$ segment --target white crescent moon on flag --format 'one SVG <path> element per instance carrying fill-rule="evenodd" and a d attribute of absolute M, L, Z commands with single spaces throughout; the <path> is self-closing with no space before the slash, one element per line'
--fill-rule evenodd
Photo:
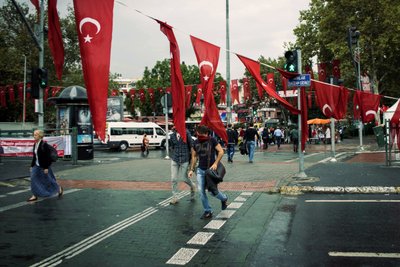
<path fill-rule="evenodd" d="M 371 114 L 374 115 L 375 118 L 379 117 L 377 116 L 377 112 L 373 110 L 369 110 L 365 112 L 366 117 L 367 116 Z"/>
<path fill-rule="evenodd" d="M 96 20 L 92 18 L 88 17 L 86 17 L 84 18 L 80 21 L 79 26 L 80 33 L 82 33 L 82 28 L 85 23 L 91 23 L 96 26 L 97 30 L 96 34 L 100 33 L 101 27 L 100 23 Z"/>
<path fill-rule="evenodd" d="M 327 104 L 325 104 L 322 109 L 323 114 L 326 116 L 325 109 L 328 108 L 329 108 L 329 109 L 331 112 L 332 114 L 332 108 Z"/>
<path fill-rule="evenodd" d="M 267 85 L 263 82 L 262 81 L 262 86 L 266 87 Z"/>
<path fill-rule="evenodd" d="M 211 73 L 213 73 L 213 64 L 211 62 L 207 61 L 202 61 L 201 63 L 200 61 L 199 68 L 200 70 L 201 68 L 201 67 L 206 65 L 211 67 Z"/>

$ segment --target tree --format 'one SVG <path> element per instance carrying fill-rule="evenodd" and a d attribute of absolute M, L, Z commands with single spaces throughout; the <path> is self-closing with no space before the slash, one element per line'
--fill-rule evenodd
<path fill-rule="evenodd" d="M 296 45 L 302 49 L 303 65 L 316 55 L 320 62 L 328 62 L 339 58 L 341 62 L 341 71 L 345 86 L 355 89 L 356 79 L 356 74 L 347 42 L 349 26 L 355 26 L 361 33 L 359 41 L 361 52 L 361 70 L 368 70 L 379 93 L 391 96 L 398 96 L 397 84 L 398 72 L 397 67 L 400 60 L 400 36 L 398 15 L 400 11 L 400 2 L 387 0 L 366 1 L 358 0 L 312 0 L 309 9 L 300 13 L 300 25 L 293 30 L 297 38 Z"/>

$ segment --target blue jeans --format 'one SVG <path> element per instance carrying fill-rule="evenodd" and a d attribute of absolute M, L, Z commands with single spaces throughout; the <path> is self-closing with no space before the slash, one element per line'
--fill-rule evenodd
<path fill-rule="evenodd" d="M 233 144 L 228 144 L 227 147 L 227 151 L 228 161 L 234 160 L 233 159 L 233 158 L 235 151 L 235 145 Z"/>
<path fill-rule="evenodd" d="M 198 189 L 201 201 L 205 212 L 212 212 L 212 208 L 210 207 L 207 195 L 205 191 L 205 170 L 203 170 L 199 168 L 197 168 L 197 171 L 196 176 L 197 174 Z M 217 192 L 219 193 L 215 196 L 213 196 L 217 198 L 221 201 L 223 201 L 227 200 L 227 196 L 219 191 Z"/>
<path fill-rule="evenodd" d="M 249 161 L 253 161 L 255 149 L 255 141 L 247 141 L 247 145 L 249 156 Z"/>
<path fill-rule="evenodd" d="M 178 189 L 178 180 L 181 178 L 190 188 L 194 190 L 194 188 L 195 188 L 193 183 L 188 177 L 187 171 L 188 167 L 188 162 L 180 163 L 178 163 L 173 160 L 171 160 L 171 172 L 172 192 L 175 197 L 179 192 Z"/>

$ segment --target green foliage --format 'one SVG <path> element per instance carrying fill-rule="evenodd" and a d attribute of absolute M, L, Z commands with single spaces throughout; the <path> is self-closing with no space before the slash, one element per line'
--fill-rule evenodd
<path fill-rule="evenodd" d="M 400 2 L 387 0 L 366 1 L 358 0 L 312 0 L 308 10 L 302 11 L 300 17 L 300 25 L 293 30 L 297 38 L 296 46 L 300 47 L 302 51 L 303 65 L 317 55 L 319 62 L 329 62 L 336 58 L 341 60 L 341 71 L 345 86 L 355 89 L 356 74 L 347 42 L 348 28 L 354 25 L 361 33 L 359 41 L 361 52 L 361 69 L 369 71 L 374 84 L 381 94 L 398 97 L 397 81 L 398 73 L 397 67 L 400 60 L 400 22 L 398 18 L 400 11 Z"/>

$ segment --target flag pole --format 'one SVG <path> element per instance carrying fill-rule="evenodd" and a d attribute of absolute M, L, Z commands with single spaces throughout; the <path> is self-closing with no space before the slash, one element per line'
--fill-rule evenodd
<path fill-rule="evenodd" d="M 231 99 L 230 80 L 230 50 L 229 29 L 229 0 L 226 0 L 226 78 L 227 82 L 226 86 L 227 94 L 227 105 L 226 109 L 227 117 L 227 122 L 228 124 L 232 122 L 232 114 L 231 107 L 232 103 Z"/>

